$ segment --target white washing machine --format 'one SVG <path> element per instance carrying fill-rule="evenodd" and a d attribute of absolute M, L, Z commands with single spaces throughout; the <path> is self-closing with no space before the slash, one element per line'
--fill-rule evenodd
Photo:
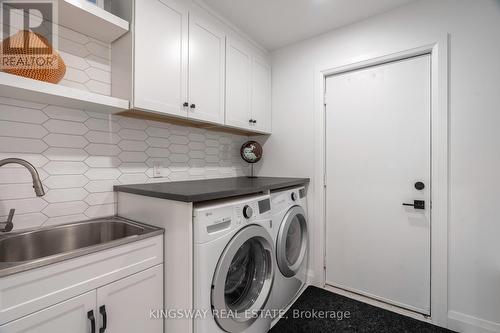
<path fill-rule="evenodd" d="M 240 332 L 251 333 L 266 333 L 270 328 L 272 318 L 269 314 L 269 301 L 274 280 L 275 270 L 273 239 L 271 235 L 272 229 L 270 195 L 264 195 L 214 202 L 195 206 L 193 222 L 194 246 L 194 309 L 204 311 L 207 315 L 194 318 L 194 333 Z"/>
<path fill-rule="evenodd" d="M 271 193 L 271 198 L 273 226 L 273 239 L 275 248 L 276 270 L 275 279 L 271 299 L 271 308 L 275 311 L 281 311 L 286 309 L 296 298 L 307 282 L 308 250 L 308 229 L 307 216 L 306 193 L 305 187 L 300 187 Z"/>

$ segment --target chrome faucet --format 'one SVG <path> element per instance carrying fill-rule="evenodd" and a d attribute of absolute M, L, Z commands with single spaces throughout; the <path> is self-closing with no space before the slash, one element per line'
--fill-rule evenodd
<path fill-rule="evenodd" d="M 30 173 L 32 177 L 33 187 L 35 192 L 37 196 L 42 196 L 45 194 L 42 183 L 40 179 L 39 175 L 36 169 L 32 164 L 25 160 L 17 158 L 9 158 L 0 160 L 0 167 L 7 164 L 18 164 L 24 166 Z M 9 215 L 7 221 L 3 222 L 0 222 L 0 226 L 3 226 L 3 228 L 0 228 L 0 232 L 10 232 L 13 228 L 13 223 L 12 221 L 15 213 L 15 209 L 10 209 Z"/>

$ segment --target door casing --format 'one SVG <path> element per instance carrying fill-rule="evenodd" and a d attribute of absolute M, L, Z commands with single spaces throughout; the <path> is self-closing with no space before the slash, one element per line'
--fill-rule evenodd
<path fill-rule="evenodd" d="M 427 317 L 405 310 L 399 310 L 390 305 L 380 302 L 375 302 L 377 306 L 401 313 L 445 327 L 448 327 L 448 274 L 448 211 L 449 189 L 449 127 L 448 102 L 449 96 L 448 85 L 449 77 L 448 58 L 449 38 L 448 33 L 419 41 L 414 41 L 400 47 L 392 52 L 382 51 L 378 54 L 365 57 L 357 61 L 347 61 L 327 64 L 316 66 L 314 73 L 315 104 L 314 109 L 314 128 L 315 132 L 314 143 L 314 209 L 309 219 L 315 222 L 312 239 L 318 242 L 312 252 L 313 261 L 309 280 L 314 284 L 325 287 L 326 226 L 325 221 L 326 217 L 325 200 L 326 169 L 325 160 L 326 147 L 325 142 L 325 83 L 326 77 L 333 75 L 426 54 L 430 54 L 431 58 L 431 180 L 433 187 L 431 197 L 431 219 L 433 223 L 431 230 L 431 316 Z M 372 304 L 373 300 L 367 299 Z"/>

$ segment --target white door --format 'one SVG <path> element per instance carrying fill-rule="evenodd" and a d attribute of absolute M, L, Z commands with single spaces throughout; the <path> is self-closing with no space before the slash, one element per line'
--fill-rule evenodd
<path fill-rule="evenodd" d="M 190 15 L 189 22 L 189 106 L 188 117 L 195 119 L 222 124 L 224 123 L 224 103 L 225 59 L 225 34 L 205 22 L 194 15 Z"/>
<path fill-rule="evenodd" d="M 251 104 L 253 124 L 254 129 L 265 132 L 271 132 L 271 67 L 265 60 L 254 56 L 252 64 L 252 97 Z"/>
<path fill-rule="evenodd" d="M 232 126 L 243 128 L 250 128 L 252 124 L 251 119 L 251 67 L 252 57 L 250 51 L 234 39 L 228 38 L 226 48 L 226 124 Z"/>
<path fill-rule="evenodd" d="M 430 314 L 430 199 L 431 195 L 430 172 L 430 55 L 425 55 L 331 76 L 326 81 L 326 284 L 367 296 L 424 314 Z M 416 199 L 424 202 L 426 208 L 407 206 L 402 204 L 413 204 Z"/>
<path fill-rule="evenodd" d="M 150 318 L 150 310 L 163 310 L 163 265 L 159 265 L 128 277 L 100 288 L 97 291 L 98 320 L 100 328 L 106 328 L 105 333 L 135 333 L 139 332 L 156 333 L 163 333 L 163 319 L 158 319 Z"/>
<path fill-rule="evenodd" d="M 187 102 L 188 31 L 188 11 L 170 0 L 142 0 L 135 2 L 134 75 L 134 98 L 133 103 L 135 108 L 184 117 L 187 117 L 187 109 L 183 104 Z"/>
<path fill-rule="evenodd" d="M 81 295 L 47 308 L 0 326 L 0 332 L 5 333 L 51 333 L 60 332 L 83 333 L 97 332 L 96 320 L 97 316 L 95 310 L 96 294 L 95 290 Z"/>

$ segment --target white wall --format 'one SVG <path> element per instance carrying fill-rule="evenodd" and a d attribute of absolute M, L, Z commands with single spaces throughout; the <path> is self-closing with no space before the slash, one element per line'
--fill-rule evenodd
<path fill-rule="evenodd" d="M 265 157 L 258 169 L 260 175 L 301 176 L 314 177 L 313 113 L 314 109 L 314 69 L 317 65 L 355 62 L 403 50 L 410 42 L 450 33 L 450 140 L 449 283 L 449 314 L 451 327 L 465 331 L 473 331 L 474 326 L 500 333 L 500 218 L 498 207 L 500 194 L 500 0 L 421 0 L 409 5 L 309 40 L 273 52 L 273 135 L 264 143 Z M 320 249 L 314 248 L 313 268 L 317 271 L 321 269 Z M 310 187 L 308 206 L 312 207 L 316 198 L 312 196 L 314 189 Z M 310 212 L 312 222 L 318 212 Z"/>

